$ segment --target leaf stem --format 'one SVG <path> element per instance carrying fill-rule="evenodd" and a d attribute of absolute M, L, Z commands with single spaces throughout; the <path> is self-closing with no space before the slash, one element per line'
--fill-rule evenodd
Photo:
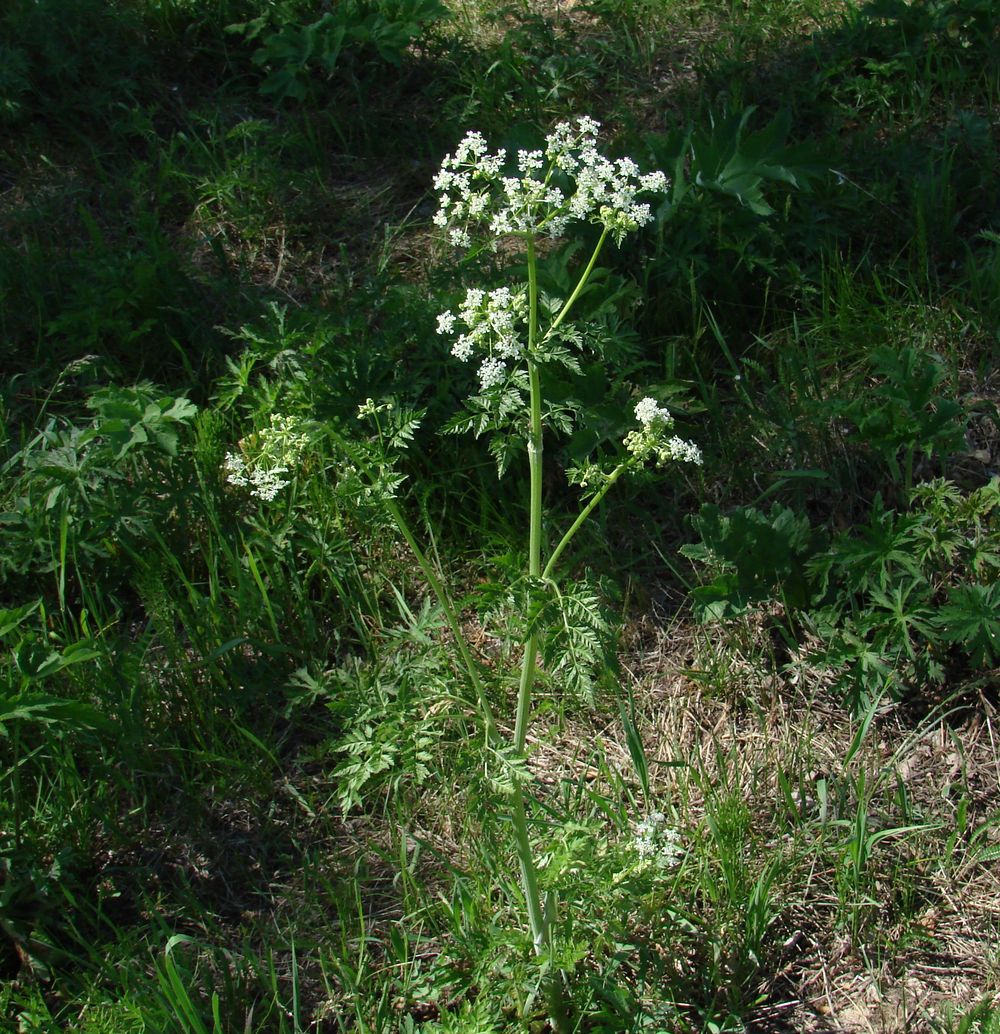
<path fill-rule="evenodd" d="M 614 469 L 605 482 L 581 511 L 553 551 L 541 575 L 542 580 L 548 580 L 559 558 L 579 529 L 593 511 L 600 503 L 613 485 L 630 465 L 629 460 L 625 460 Z"/>
<path fill-rule="evenodd" d="M 529 312 L 527 358 L 530 396 L 528 451 L 530 478 L 528 575 L 537 580 L 541 571 L 542 506 L 542 457 L 543 445 L 541 403 L 541 385 L 538 367 L 533 357 L 538 328 L 538 298 L 537 261 L 534 236 L 528 236 L 527 243 L 529 294 Z M 551 946 L 551 931 L 542 907 L 528 829 L 523 792 L 520 783 L 515 781 L 512 797 L 512 823 L 532 937 L 536 954 L 542 956 Z M 530 634 L 525 644 L 518 692 L 513 747 L 517 758 L 523 758 L 539 642 L 537 634 Z"/>
<path fill-rule="evenodd" d="M 571 295 L 564 304 L 545 334 L 546 339 L 559 327 L 580 295 L 592 273 L 609 231 L 606 226 L 602 232 L 588 263 Z M 533 260 L 533 240 L 529 245 L 529 279 Z M 531 349 L 529 341 L 529 353 Z"/>

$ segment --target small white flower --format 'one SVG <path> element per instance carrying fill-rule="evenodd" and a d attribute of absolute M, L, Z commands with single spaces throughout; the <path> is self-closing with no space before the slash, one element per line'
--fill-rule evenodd
<path fill-rule="evenodd" d="M 252 495 L 264 501 L 272 501 L 281 489 L 290 484 L 290 478 L 283 477 L 297 462 L 308 443 L 308 435 L 302 430 L 300 422 L 295 418 L 271 414 L 269 426 L 249 436 L 239 443 L 240 453 L 230 452 L 226 454 L 223 466 L 227 473 L 227 481 L 236 487 L 248 489 Z M 368 407 L 377 408 L 369 398 L 358 410 L 363 411 Z"/>
<path fill-rule="evenodd" d="M 643 190 L 653 192 L 665 192 L 669 183 L 665 175 L 662 171 L 657 170 L 651 173 L 642 175 L 639 178 L 640 185 Z"/>
<path fill-rule="evenodd" d="M 543 168 L 543 152 L 540 150 L 519 150 L 517 162 L 518 168 L 523 175 Z"/>
<path fill-rule="evenodd" d="M 489 196 L 485 193 L 471 194 L 467 206 L 469 218 L 479 218 L 487 211 L 489 203 Z"/>
<path fill-rule="evenodd" d="M 470 131 L 458 146 L 454 159 L 456 165 L 468 162 L 486 153 L 487 147 L 485 139 L 481 133 L 474 131 Z"/>
<path fill-rule="evenodd" d="M 596 137 L 599 132 L 601 123 L 588 116 L 583 116 L 578 118 L 577 122 L 580 133 L 584 136 Z"/>
<path fill-rule="evenodd" d="M 684 853 L 680 833 L 672 827 L 666 825 L 666 817 L 662 812 L 656 811 L 635 825 L 632 845 L 641 862 L 655 864 L 661 867 L 669 867 L 677 864 Z"/>
<path fill-rule="evenodd" d="M 359 405 L 357 414 L 360 419 L 376 416 L 378 413 L 392 410 L 393 406 L 393 401 L 384 401 L 380 403 L 376 403 L 373 399 L 369 397 L 363 403 Z"/>
<path fill-rule="evenodd" d="M 488 357 L 482 363 L 479 370 L 479 376 L 482 391 L 486 391 L 490 388 L 504 380 L 506 375 L 506 365 L 500 360 L 493 357 Z"/>
<path fill-rule="evenodd" d="M 505 210 L 495 214 L 489 226 L 490 231 L 496 238 L 513 232 L 513 225 L 510 218 L 510 213 Z"/>
<path fill-rule="evenodd" d="M 224 467 L 227 472 L 227 481 L 237 487 L 245 487 L 249 484 L 246 474 L 246 466 L 241 456 L 235 453 L 230 452 L 226 454 L 224 461 Z"/>
<path fill-rule="evenodd" d="M 251 476 L 252 487 L 251 493 L 264 501 L 272 501 L 277 496 L 278 492 L 291 482 L 279 476 L 286 472 L 286 468 L 280 466 L 268 469 L 261 468 L 254 471 Z"/>
<path fill-rule="evenodd" d="M 471 246 L 471 238 L 469 232 L 463 228 L 454 228 L 450 231 L 449 238 L 452 244 L 456 247 L 463 248 L 467 248 Z"/>
<path fill-rule="evenodd" d="M 439 315 L 437 329 L 440 334 L 453 334 L 460 323 L 465 328 L 452 345 L 451 353 L 462 362 L 468 361 L 476 352 L 483 357 L 479 373 L 483 391 L 507 377 L 507 362 L 519 360 L 523 353 L 521 338 L 527 314 L 527 299 L 525 289 L 515 290 L 505 286 L 488 291 L 480 288 L 469 288 L 456 313 L 448 311 Z"/>
<path fill-rule="evenodd" d="M 660 451 L 661 463 L 669 459 L 693 463 L 700 466 L 704 462 L 700 448 L 695 444 L 675 436 L 669 439 Z"/>
<path fill-rule="evenodd" d="M 690 462 L 700 465 L 703 461 L 700 449 L 694 444 L 669 434 L 675 424 L 668 410 L 658 405 L 657 400 L 646 396 L 635 405 L 635 416 L 642 427 L 626 434 L 623 442 L 625 449 L 642 462 L 653 458 L 659 467 L 671 461 Z"/>
<path fill-rule="evenodd" d="M 611 162 L 596 150 L 600 123 L 586 115 L 573 122 L 560 122 L 546 138 L 544 149 L 518 150 L 516 160 L 517 176 L 503 175 L 507 155 L 502 149 L 490 155 L 483 135 L 470 131 L 452 154 L 445 157 L 433 183 L 439 194 L 439 208 L 432 220 L 437 227 L 450 228 L 449 238 L 456 247 L 469 247 L 475 229 L 485 230 L 494 240 L 510 233 L 562 235 L 571 219 L 589 220 L 603 225 L 617 241 L 652 220 L 650 204 L 637 201 L 637 194 L 666 192 L 668 179 L 661 171 L 642 174 L 636 162 L 627 157 Z M 571 181 L 568 191 L 549 182 L 551 175 L 557 169 Z"/>
<path fill-rule="evenodd" d="M 656 422 L 664 423 L 672 420 L 668 410 L 659 406 L 656 400 L 650 397 L 644 397 L 635 407 L 635 417 L 644 427 L 648 428 Z"/>

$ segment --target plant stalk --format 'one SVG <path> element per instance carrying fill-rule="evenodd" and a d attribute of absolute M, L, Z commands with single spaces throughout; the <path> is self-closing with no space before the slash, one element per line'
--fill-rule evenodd
<path fill-rule="evenodd" d="M 529 236 L 527 242 L 529 288 L 528 363 L 530 394 L 530 423 L 528 441 L 530 481 L 529 530 L 529 577 L 538 578 L 541 570 L 542 464 L 542 436 L 540 375 L 533 354 L 537 333 L 538 302 L 537 265 L 534 238 Z M 523 792 L 519 783 L 514 784 L 512 818 L 523 887 L 536 954 L 542 955 L 549 946 L 550 932 L 541 903 L 528 831 Z M 523 757 L 538 647 L 538 635 L 530 634 L 525 645 L 517 701 L 513 747 L 518 758 Z"/>
<path fill-rule="evenodd" d="M 538 297 L 537 262 L 534 237 L 530 235 L 527 240 L 529 307 L 527 357 L 530 399 L 528 446 L 530 484 L 528 576 L 532 581 L 539 579 L 541 574 L 542 523 L 542 473 L 543 439 L 540 372 L 534 355 L 538 334 Z M 553 944 L 551 923 L 543 908 L 528 828 L 523 791 L 520 782 L 515 781 L 512 796 L 511 818 L 533 944 L 537 957 L 552 956 Z M 525 644 L 518 694 L 513 747 L 517 760 L 523 759 L 539 642 L 538 634 L 531 633 Z M 560 970 L 550 964 L 544 978 L 550 1021 L 558 1034 L 568 1034 L 570 1029 Z M 570 301 L 562 308 L 562 317 L 582 288 L 582 280 Z M 596 259 L 595 252 L 584 281 Z"/>
<path fill-rule="evenodd" d="M 534 238 L 529 236 L 527 242 L 529 290 L 528 353 L 527 361 L 529 377 L 530 405 L 528 452 L 530 480 L 528 576 L 533 579 L 540 578 L 541 571 L 542 504 L 542 466 L 543 444 L 540 373 L 533 355 L 538 331 L 538 298 L 537 263 Z M 525 645 L 517 703 L 514 740 L 515 751 L 520 755 L 524 751 L 538 647 L 538 635 L 530 634 Z"/>
<path fill-rule="evenodd" d="M 585 506 L 569 528 L 551 554 L 541 576 L 543 580 L 549 579 L 560 556 L 577 532 L 593 511 L 600 503 L 613 485 L 627 468 L 629 464 L 627 460 L 615 468 L 601 487 Z"/>
<path fill-rule="evenodd" d="M 608 234 L 608 230 L 605 226 L 602 232 L 589 261 L 571 295 L 564 304 L 545 334 L 546 338 L 559 327 L 580 295 L 591 275 Z M 529 246 L 529 290 L 533 256 L 533 247 Z"/>

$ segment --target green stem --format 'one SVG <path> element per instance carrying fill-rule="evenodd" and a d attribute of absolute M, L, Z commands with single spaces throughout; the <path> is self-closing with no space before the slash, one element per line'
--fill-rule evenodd
<path fill-rule="evenodd" d="M 529 304 L 527 358 L 529 381 L 529 405 L 528 454 L 530 479 L 528 576 L 533 582 L 541 578 L 543 437 L 541 380 L 536 355 L 539 332 L 537 260 L 534 236 L 527 236 L 527 255 Z M 552 952 L 553 940 L 551 924 L 543 909 L 527 823 L 524 795 L 520 783 L 515 782 L 512 798 L 512 824 L 534 949 L 539 957 Z M 539 645 L 539 636 L 532 632 L 525 643 L 517 701 L 513 746 L 516 759 L 523 759 Z M 559 1034 L 569 1030 L 561 973 L 551 965 L 546 978 L 551 1023 Z M 561 324 L 582 292 L 593 270 L 608 233 L 605 228 L 576 286 L 546 332 L 546 338 Z M 624 469 L 624 465 L 616 470 L 563 538 L 544 569 L 548 573 L 579 527 Z"/>
<path fill-rule="evenodd" d="M 537 267 L 534 238 L 529 237 L 527 243 L 529 291 L 528 360 L 530 403 L 530 422 L 528 438 L 528 452 L 530 479 L 529 529 L 529 550 L 528 577 L 536 579 L 541 575 L 542 498 L 542 461 L 543 447 L 540 376 L 537 364 L 532 357 L 536 341 L 538 300 Z M 515 751 L 520 755 L 524 750 L 538 646 L 538 636 L 532 633 L 525 645 L 517 703 L 514 742 Z"/>
<path fill-rule="evenodd" d="M 530 478 L 528 577 L 538 578 L 541 571 L 542 507 L 542 448 L 541 387 L 538 367 L 533 357 L 538 325 L 538 297 L 537 264 L 534 237 L 527 237 L 527 248 L 529 289 L 528 360 L 530 403 L 530 422 L 528 438 L 528 451 Z M 512 816 L 516 845 L 535 952 L 540 955 L 550 946 L 550 932 L 542 907 L 527 826 L 523 794 L 519 784 L 514 785 Z M 517 702 L 513 747 L 517 757 L 523 757 L 538 647 L 538 636 L 532 633 L 525 644 Z"/>
<path fill-rule="evenodd" d="M 592 512 L 600 503 L 613 485 L 629 466 L 627 459 L 614 469 L 605 482 L 581 511 L 573 523 L 564 535 L 550 556 L 541 576 L 543 580 L 548 580 L 560 556 L 580 528 Z"/>
<path fill-rule="evenodd" d="M 559 327 L 580 295 L 593 271 L 598 257 L 608 235 L 608 229 L 604 228 L 590 259 L 572 293 L 546 332 L 546 338 Z M 529 278 L 533 261 L 533 240 L 529 246 Z"/>
<path fill-rule="evenodd" d="M 523 791 L 519 782 L 515 782 L 512 797 L 512 822 L 517 853 L 529 918 L 529 922 L 536 955 L 542 956 L 549 946 L 550 933 L 542 905 L 528 830 Z"/>
<path fill-rule="evenodd" d="M 21 750 L 20 721 L 15 720 L 13 742 L 13 765 L 11 771 L 11 786 L 13 798 L 14 822 L 14 846 L 16 852 L 20 852 L 22 836 L 22 809 L 20 769 L 21 761 Z M 26 683 L 21 683 L 23 688 Z"/>

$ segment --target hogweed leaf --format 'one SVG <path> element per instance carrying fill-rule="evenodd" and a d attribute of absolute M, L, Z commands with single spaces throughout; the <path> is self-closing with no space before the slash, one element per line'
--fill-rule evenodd
<path fill-rule="evenodd" d="M 990 586 L 974 584 L 959 586 L 949 592 L 949 603 L 941 609 L 937 619 L 941 637 L 947 642 L 963 645 L 968 651 L 971 662 L 977 666 L 995 664 L 1000 655 L 1000 581 Z"/>

